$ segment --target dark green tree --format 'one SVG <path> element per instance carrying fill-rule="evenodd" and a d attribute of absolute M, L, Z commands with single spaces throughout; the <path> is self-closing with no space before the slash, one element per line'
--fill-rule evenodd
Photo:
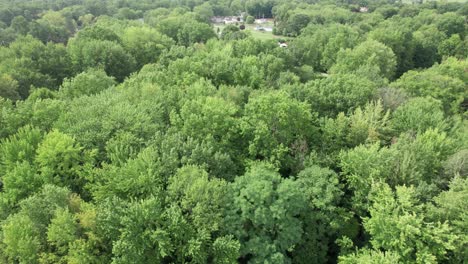
<path fill-rule="evenodd" d="M 268 164 L 253 164 L 246 174 L 237 178 L 230 186 L 230 202 L 226 204 L 226 219 L 227 231 L 235 236 L 241 243 L 240 258 L 251 263 L 262 263 L 266 261 L 276 263 L 282 263 L 290 261 L 288 255 L 292 248 L 301 244 L 303 237 L 303 224 L 299 216 L 307 207 L 306 198 L 302 191 L 299 183 L 291 179 L 284 179 Z"/>

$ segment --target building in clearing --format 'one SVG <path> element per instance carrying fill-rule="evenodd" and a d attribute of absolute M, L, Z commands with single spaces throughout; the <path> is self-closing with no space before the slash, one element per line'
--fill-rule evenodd
<path fill-rule="evenodd" d="M 273 23 L 274 23 L 274 19 L 268 18 L 258 18 L 260 19 L 255 19 L 254 23 L 257 24 Z"/>
<path fill-rule="evenodd" d="M 242 23 L 243 21 L 242 17 L 238 16 L 227 16 L 225 17 L 221 16 L 217 16 L 211 18 L 212 23 L 221 24 L 231 24 Z"/>

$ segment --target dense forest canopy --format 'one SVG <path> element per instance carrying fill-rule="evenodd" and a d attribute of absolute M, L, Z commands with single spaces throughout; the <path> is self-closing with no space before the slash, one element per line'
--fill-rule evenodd
<path fill-rule="evenodd" d="M 323 0 L 49 0 L 0 0 L 0 263 L 46 264 L 51 263 L 214 263 L 347 263 L 466 263 L 468 259 L 468 4 L 463 1 Z"/>

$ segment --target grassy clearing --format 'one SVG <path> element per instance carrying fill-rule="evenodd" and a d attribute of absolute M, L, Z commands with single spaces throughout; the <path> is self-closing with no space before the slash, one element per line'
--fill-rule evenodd
<path fill-rule="evenodd" d="M 447 3 L 454 2 L 464 3 L 468 2 L 468 0 L 435 0 L 435 2 L 443 3 Z M 402 0 L 402 3 L 407 4 L 412 4 L 414 0 Z M 423 0 L 423 2 L 432 2 L 433 0 L 431 1 Z"/>
<path fill-rule="evenodd" d="M 254 30 L 258 26 L 255 24 L 245 24 L 246 28 L 245 31 L 246 31 L 250 32 L 253 37 L 262 40 L 267 40 L 285 38 L 282 36 L 277 36 L 272 34 L 274 33 L 271 32 Z M 226 25 L 224 24 L 214 24 L 214 28 L 215 32 L 218 32 L 218 28 L 219 28 L 219 32 L 222 32 Z M 273 28 L 273 24 L 271 23 L 265 23 L 260 26 L 266 27 L 270 27 Z"/>

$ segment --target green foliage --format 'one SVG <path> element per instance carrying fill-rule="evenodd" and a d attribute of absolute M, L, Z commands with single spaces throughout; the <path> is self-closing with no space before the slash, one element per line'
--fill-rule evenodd
<path fill-rule="evenodd" d="M 296 36 L 300 34 L 302 29 L 306 27 L 310 21 L 310 18 L 306 14 L 296 13 L 289 18 L 288 25 L 286 25 L 285 31 L 289 33 L 286 35 L 292 36 Z"/>
<path fill-rule="evenodd" d="M 285 92 L 267 92 L 251 97 L 245 108 L 245 112 L 241 122 L 241 132 L 249 142 L 248 151 L 250 159 L 262 159 L 273 163 L 279 167 L 288 168 L 293 168 L 300 165 L 301 160 L 308 149 L 309 139 L 313 137 L 315 133 L 313 124 L 314 118 L 308 105 L 290 98 Z"/>
<path fill-rule="evenodd" d="M 35 160 L 45 182 L 55 184 L 61 186 L 66 186 L 74 190 L 78 190 L 83 185 L 82 180 L 80 177 L 80 170 L 84 163 L 92 161 L 92 157 L 87 153 L 83 153 L 82 149 L 83 148 L 76 144 L 75 140 L 71 137 L 56 130 L 46 134 L 43 140 L 39 145 L 37 149 L 37 156 Z"/>
<path fill-rule="evenodd" d="M 442 42 L 446 39 L 446 35 L 442 32 L 438 30 L 435 26 L 427 26 L 421 28 L 417 31 L 413 33 L 413 40 L 415 44 L 415 49 L 413 61 L 414 61 L 415 67 L 419 68 L 421 67 L 426 68 L 432 66 L 436 62 L 440 62 L 440 57 L 437 51 Z"/>
<path fill-rule="evenodd" d="M 346 179 L 350 189 L 354 190 L 353 203 L 359 211 L 366 208 L 366 201 L 369 191 L 369 182 L 380 180 L 387 182 L 392 187 L 405 184 L 417 186 L 418 195 L 423 199 L 427 199 L 435 195 L 438 189 L 436 186 L 443 186 L 447 184 L 447 179 L 442 175 L 443 165 L 442 161 L 446 160 L 450 153 L 453 153 L 453 141 L 445 134 L 433 129 L 429 129 L 423 133 L 419 134 L 415 137 L 410 134 L 402 134 L 396 143 L 390 147 L 380 148 L 378 144 L 367 146 L 359 146 L 349 151 L 340 153 L 340 165 L 342 170 L 342 174 Z"/>
<path fill-rule="evenodd" d="M 22 99 L 27 98 L 31 86 L 40 87 L 47 87 L 51 89 L 56 88 L 63 78 L 70 74 L 70 60 L 63 45 L 49 43 L 45 45 L 38 40 L 29 35 L 20 37 L 10 44 L 9 48 L 2 48 L 0 51 L 0 57 L 3 61 L 0 65 L 0 73 L 7 74 L 17 81 L 18 85 L 18 92 Z M 10 94 L 13 85 L 11 80 L 3 84 L 7 86 Z"/>
<path fill-rule="evenodd" d="M 175 40 L 178 44 L 186 46 L 196 43 L 203 42 L 203 43 L 212 38 L 216 37 L 214 30 L 207 24 L 196 21 L 189 17 L 180 16 L 178 17 L 170 17 L 163 20 L 158 23 L 157 28 L 159 31 Z"/>
<path fill-rule="evenodd" d="M 85 259 L 90 263 L 101 263 L 98 258 L 105 259 L 96 244 L 100 239 L 96 234 L 95 222 L 96 214 L 93 206 L 84 202 L 75 194 L 71 194 L 68 189 L 45 184 L 40 191 L 23 200 L 19 203 L 20 207 L 18 212 L 10 215 L 2 224 L 3 235 L 2 240 L 2 256 L 8 261 L 13 261 L 23 263 L 61 263 L 65 261 L 78 264 L 77 259 Z"/>
<path fill-rule="evenodd" d="M 331 75 L 326 78 L 312 81 L 306 84 L 304 88 L 304 95 L 299 97 L 308 101 L 313 109 L 323 116 L 334 116 L 341 112 L 353 110 L 360 106 L 363 106 L 375 96 L 377 87 L 375 83 L 367 79 L 358 77 L 357 75 L 347 73 L 345 74 L 335 74 Z"/>
<path fill-rule="evenodd" d="M 468 165 L 467 161 L 468 155 L 468 151 L 466 150 L 460 150 L 454 154 L 449 157 L 444 163 L 444 168 L 445 174 L 449 176 L 450 177 L 455 176 L 459 176 L 463 177 L 468 176 Z"/>
<path fill-rule="evenodd" d="M 213 243 L 213 261 L 216 263 L 228 264 L 237 263 L 237 259 L 239 255 L 240 243 L 231 236 L 227 236 L 223 237 L 218 237 Z"/>
<path fill-rule="evenodd" d="M 466 58 L 466 57 L 468 53 L 468 44 L 466 39 L 462 40 L 460 36 L 457 34 L 453 34 L 450 38 L 446 39 L 439 44 L 438 48 L 438 52 L 440 56 L 445 57 L 455 57 L 461 59 Z"/>
<path fill-rule="evenodd" d="M 205 22 L 209 23 L 214 15 L 213 9 L 210 3 L 206 2 L 202 4 L 197 6 L 193 9 L 193 12 L 198 16 L 198 20 L 202 21 L 200 22 Z"/>
<path fill-rule="evenodd" d="M 133 134 L 138 138 L 143 138 L 148 139 L 150 135 L 154 134 L 158 125 L 152 120 L 158 120 L 156 117 L 152 118 L 145 109 L 146 105 L 136 105 L 126 100 L 121 100 L 125 95 L 122 93 L 116 93 L 111 88 L 98 95 L 91 97 L 82 97 L 75 100 L 70 103 L 67 111 L 63 113 L 55 125 L 55 128 L 74 137 L 82 146 L 88 149 L 98 149 L 100 158 L 105 155 L 103 154 L 107 142 L 116 135 L 117 130 L 126 131 Z M 152 116 L 160 114 L 155 107 L 152 112 Z"/>
<path fill-rule="evenodd" d="M 246 33 L 242 31 L 241 31 L 239 27 L 234 25 L 226 25 L 228 26 L 224 27 L 220 35 L 221 39 L 226 40 L 234 40 L 243 39 L 247 37 Z"/>
<path fill-rule="evenodd" d="M 287 252 L 291 251 L 295 245 L 300 244 L 303 231 L 303 227 L 300 220 L 297 216 L 303 212 L 307 206 L 307 202 L 298 182 L 291 179 L 284 179 L 267 164 L 256 164 L 244 175 L 236 178 L 234 182 L 230 187 L 230 201 L 227 205 L 226 222 L 228 231 L 236 236 L 241 243 L 240 255 L 248 258 L 250 263 L 277 262 L 288 262 Z"/>
<path fill-rule="evenodd" d="M 72 36 L 72 35 L 76 30 L 76 22 L 69 17 L 63 15 L 62 13 L 54 11 L 49 11 L 42 15 L 42 17 L 36 22 L 41 26 L 45 32 L 44 38 L 40 38 L 45 42 L 51 41 L 56 42 L 66 42 L 68 38 Z"/>
<path fill-rule="evenodd" d="M 2 197 L 7 200 L 10 204 L 14 204 L 39 190 L 43 183 L 43 179 L 35 172 L 35 168 L 26 161 L 21 162 L 23 163 L 18 162 L 15 167 L 11 169 L 3 175 L 2 181 L 3 185 L 3 190 Z"/>
<path fill-rule="evenodd" d="M 1 97 L 15 101 L 19 99 L 20 99 L 20 97 L 18 91 L 18 82 L 11 77 L 11 76 L 5 74 L 1 76 L 0 77 L 0 97 Z"/>
<path fill-rule="evenodd" d="M 124 48 L 117 43 L 105 40 L 95 40 L 77 39 L 75 40 L 71 39 L 68 48 L 68 52 L 75 70 L 75 72 L 81 72 L 91 68 L 102 67 L 109 76 L 115 77 L 117 81 L 122 81 L 134 70 L 136 62 L 134 58 L 126 52 Z M 125 64 L 125 68 L 121 66 Z"/>
<path fill-rule="evenodd" d="M 394 164 L 394 158 L 396 154 L 394 150 L 385 148 L 380 149 L 378 144 L 374 144 L 368 147 L 361 145 L 347 152 L 342 152 L 340 155 L 340 166 L 342 170 L 342 174 L 348 185 L 349 189 L 354 191 L 352 201 L 352 206 L 357 210 L 359 215 L 362 215 L 368 206 L 367 201 L 370 188 L 369 183 L 381 179 L 391 182 L 395 182 L 392 165 Z"/>
<path fill-rule="evenodd" d="M 355 253 L 347 255 L 341 256 L 339 258 L 339 264 L 357 264 L 361 263 L 378 264 L 386 264 L 399 263 L 400 258 L 398 254 L 390 251 L 383 252 L 374 250 L 362 249 Z"/>
<path fill-rule="evenodd" d="M 454 249 L 455 242 L 458 238 L 456 234 L 453 234 L 451 228 L 447 223 L 435 222 L 429 222 L 425 219 L 423 208 L 417 205 L 415 199 L 415 190 L 410 187 L 397 187 L 394 193 L 388 185 L 373 185 L 373 190 L 370 200 L 372 204 L 370 211 L 370 217 L 364 219 L 364 226 L 366 230 L 372 237 L 370 242 L 373 248 L 387 250 L 397 253 L 403 262 L 430 263 L 437 263 L 447 258 L 447 252 Z M 400 239 L 389 239 L 388 237 L 397 237 Z"/>
<path fill-rule="evenodd" d="M 21 16 L 17 16 L 12 19 L 10 27 L 17 33 L 22 35 L 26 35 L 28 33 L 29 29 L 29 24 L 25 17 Z"/>
<path fill-rule="evenodd" d="M 352 48 L 359 42 L 359 32 L 354 28 L 350 26 L 339 24 L 330 24 L 332 25 L 316 26 L 316 25 L 307 27 L 302 35 L 292 40 L 291 45 L 287 47 L 296 61 L 295 63 L 299 65 L 305 64 L 312 66 L 314 70 L 324 72 L 328 70 L 335 63 L 341 49 Z"/>
<path fill-rule="evenodd" d="M 306 6 L 297 5 L 293 3 L 284 3 L 284 4 L 275 6 L 274 9 L 275 17 L 277 21 L 277 32 L 284 35 L 291 36 L 296 36 L 300 34 L 302 29 L 306 28 L 307 25 L 314 24 L 330 24 L 337 23 L 346 24 L 354 21 L 352 13 L 349 10 L 335 6 L 317 5 L 310 5 L 304 8 Z"/>
<path fill-rule="evenodd" d="M 42 141 L 42 134 L 40 130 L 30 127 L 26 127 L 19 129 L 17 133 L 13 135 L 8 138 L 1 141 L 0 148 L 0 174 L 2 175 L 15 168 L 17 163 L 26 162 L 33 163 L 39 143 Z"/>
<path fill-rule="evenodd" d="M 46 229 L 57 208 L 67 206 L 69 190 L 51 185 L 44 185 L 40 191 L 33 195 L 23 200 L 19 203 L 20 207 L 20 211 L 16 214 L 11 214 L 3 224 L 2 229 L 5 232 L 12 231 L 11 235 L 8 239 L 3 241 L 7 249 L 10 245 L 15 251 L 15 248 L 22 248 L 17 246 L 18 241 L 26 240 L 30 240 L 32 244 L 25 242 L 24 243 L 35 250 L 34 255 L 29 257 L 36 260 L 37 260 L 39 249 L 43 246 L 42 243 Z M 25 226 L 24 231 L 21 227 L 21 223 Z"/>
<path fill-rule="evenodd" d="M 453 34 L 460 34 L 460 36 L 464 37 L 466 33 L 466 26 L 464 22 L 462 17 L 452 12 L 447 12 L 440 16 L 436 22 L 436 24 L 439 30 L 443 31 L 447 36 L 451 36 Z"/>
<path fill-rule="evenodd" d="M 124 30 L 122 37 L 122 41 L 125 48 L 135 59 L 137 63 L 137 68 L 141 68 L 143 65 L 156 62 L 163 51 L 164 50 L 169 48 L 175 44 L 171 39 L 164 35 L 160 33 L 154 29 L 146 27 L 130 27 Z"/>
<path fill-rule="evenodd" d="M 459 60 L 455 58 L 451 57 L 449 57 L 440 64 L 436 65 L 435 65 L 428 71 L 431 71 L 435 73 L 439 73 L 445 75 L 450 76 L 450 77 L 459 79 L 465 82 L 468 81 L 468 74 L 464 69 L 466 68 L 467 62 L 466 60 Z"/>
<path fill-rule="evenodd" d="M 11 216 L 2 226 L 3 233 L 2 238 L 4 245 L 3 253 L 9 262 L 28 263 L 38 263 L 38 254 L 41 250 L 41 246 L 39 238 L 39 234 L 32 221 L 28 216 L 17 214 Z"/>
<path fill-rule="evenodd" d="M 120 165 L 124 163 L 131 158 L 135 158 L 138 152 L 143 144 L 142 139 L 138 138 L 133 134 L 129 132 L 122 132 L 117 134 L 106 142 L 105 148 L 107 156 L 111 163 L 116 165 Z"/>
<path fill-rule="evenodd" d="M 142 13 L 141 11 L 137 11 L 129 8 L 127 7 L 123 7 L 118 10 L 118 12 L 115 16 L 120 19 L 136 19 L 140 17 L 141 17 Z"/>
<path fill-rule="evenodd" d="M 57 252 L 62 254 L 66 253 L 70 243 L 74 241 L 76 237 L 77 233 L 77 221 L 74 215 L 67 210 L 63 209 L 57 209 L 53 218 L 52 218 L 47 230 L 47 240 L 52 246 L 56 247 Z"/>
<path fill-rule="evenodd" d="M 222 209 L 226 202 L 226 197 L 227 186 L 225 182 L 217 179 L 209 180 L 207 173 L 195 167 L 190 166 L 181 168 L 169 181 L 168 192 L 171 201 L 178 201 L 182 209 L 193 223 L 197 229 L 205 231 L 214 232 L 219 230 L 223 223 Z"/>
<path fill-rule="evenodd" d="M 104 71 L 99 69 L 90 69 L 85 72 L 79 74 L 71 79 L 65 79 L 60 89 L 61 95 L 62 93 L 64 97 L 72 99 L 72 98 L 81 96 L 86 95 L 90 95 L 98 93 L 114 85 L 116 83 L 112 77 L 108 77 Z"/>
<path fill-rule="evenodd" d="M 161 170 L 158 166 L 158 162 L 154 160 L 154 149 L 148 148 L 139 153 L 136 157 L 132 159 L 119 161 L 118 166 L 106 165 L 101 169 L 88 176 L 90 181 L 88 187 L 92 192 L 96 200 L 104 200 L 104 198 L 115 196 L 123 198 L 129 197 L 140 198 L 144 198 L 150 195 L 155 195 L 159 193 L 164 183 L 164 179 L 157 173 Z"/>
<path fill-rule="evenodd" d="M 170 247 L 169 240 L 167 232 L 158 228 L 162 223 L 163 211 L 160 201 L 156 198 L 149 198 L 151 199 L 135 202 L 129 205 L 128 211 L 125 215 L 121 216 L 122 232 L 119 239 L 114 243 L 112 251 L 114 255 L 113 263 L 152 263 L 161 261 L 164 256 L 169 253 L 167 247 Z"/>
<path fill-rule="evenodd" d="M 239 111 L 238 107 L 234 104 L 223 99 L 214 97 L 205 97 L 188 101 L 180 108 L 180 116 L 172 115 L 172 124 L 182 133 L 188 136 L 201 141 L 204 140 L 213 141 L 223 146 L 233 149 L 235 148 L 235 141 L 238 136 L 239 130 L 239 122 L 236 116 Z"/>
<path fill-rule="evenodd" d="M 444 130 L 447 125 L 444 117 L 444 113 L 440 101 L 429 98 L 416 97 L 411 99 L 396 109 L 393 115 L 392 126 L 398 133 L 412 131 L 422 133 L 428 129 L 432 128 L 435 129 Z"/>
<path fill-rule="evenodd" d="M 456 177 L 451 181 L 449 190 L 443 192 L 434 198 L 435 205 L 429 205 L 428 210 L 431 218 L 438 221 L 442 221 L 450 223 L 453 228 L 452 231 L 455 235 L 458 235 L 459 239 L 455 245 L 456 248 L 453 251 L 452 263 L 460 262 L 467 258 L 468 254 L 466 247 L 468 245 L 468 241 L 466 221 L 467 216 L 466 213 L 468 193 L 468 180 L 460 177 Z"/>
<path fill-rule="evenodd" d="M 383 77 L 391 80 L 395 73 L 396 59 L 392 50 L 384 45 L 376 41 L 369 40 L 360 44 L 352 50 L 347 49 L 341 52 L 338 56 L 337 63 L 329 70 L 333 73 L 348 73 L 359 70 L 360 67 L 367 66 L 376 66 L 378 70 L 378 74 Z"/>
<path fill-rule="evenodd" d="M 412 182 L 413 184 L 420 183 L 424 181 L 428 183 L 438 183 L 443 182 L 439 175 L 443 165 L 441 161 L 446 160 L 449 154 L 453 152 L 453 142 L 445 133 L 430 129 L 414 138 L 409 135 L 402 135 L 394 147 L 400 152 L 400 161 L 401 163 L 398 174 L 407 182 Z"/>
<path fill-rule="evenodd" d="M 234 160 L 231 162 L 240 162 L 240 157 L 236 159 L 239 156 L 243 146 L 239 146 L 238 141 L 240 137 L 240 122 L 236 117 L 239 111 L 238 107 L 232 103 L 220 98 L 212 97 L 205 97 L 200 99 L 191 100 L 184 103 L 180 110 L 180 115 L 171 114 L 171 122 L 180 134 L 186 136 L 188 141 L 192 141 L 196 144 L 201 144 L 204 148 L 208 148 L 222 155 L 229 155 L 228 158 Z M 216 176 L 228 179 L 234 176 L 234 172 L 226 172 L 222 170 L 211 168 L 210 173 Z M 207 151 L 199 148 L 202 146 L 196 146 L 192 153 L 194 161 L 198 160 L 203 161 L 204 156 L 201 152 Z M 232 167 L 225 163 L 215 166 Z M 216 160 L 207 163 L 218 163 Z M 202 155 L 202 157 L 196 157 L 196 155 Z"/>
<path fill-rule="evenodd" d="M 89 26 L 84 28 L 77 33 L 77 39 L 84 40 L 104 40 L 116 42 L 120 43 L 121 41 L 119 37 L 115 32 L 108 28 L 105 28 L 101 26 L 97 25 L 92 25 L 94 26 Z"/>
<path fill-rule="evenodd" d="M 416 3 L 388 1 L 318 1 L 248 0 L 172 1 L 168 0 L 82 1 L 0 1 L 0 263 L 67 263 L 71 264 L 138 263 L 463 263 L 468 257 L 467 215 L 468 127 L 466 3 Z M 252 31 L 254 18 L 263 19 L 259 24 L 275 35 Z"/>
<path fill-rule="evenodd" d="M 48 99 L 40 99 L 34 100 L 34 96 L 40 96 L 35 92 L 33 92 L 33 96 L 21 105 L 21 111 L 24 116 L 23 122 L 28 123 L 41 129 L 41 130 L 48 131 L 52 128 L 54 122 L 58 119 L 62 112 L 65 108 L 65 104 L 62 100 Z"/>
<path fill-rule="evenodd" d="M 414 66 L 413 60 L 414 50 L 414 45 L 412 42 L 412 35 L 409 27 L 399 21 L 395 19 L 396 20 L 388 20 L 380 24 L 380 26 L 369 32 L 368 38 L 375 40 L 386 45 L 386 46 L 391 48 L 396 56 L 397 62 L 396 75 L 397 77 L 401 75 L 405 72 L 410 69 Z"/>
<path fill-rule="evenodd" d="M 467 91 L 464 81 L 466 77 L 464 75 L 458 76 L 454 76 L 453 73 L 446 72 L 444 62 L 440 66 L 436 65 L 427 70 L 421 71 L 410 71 L 406 73 L 398 80 L 391 85 L 394 87 L 399 88 L 404 90 L 411 95 L 416 96 L 430 96 L 441 101 L 445 111 L 455 113 L 460 111 L 460 104 L 465 100 Z M 448 66 L 451 61 L 447 61 Z"/>
<path fill-rule="evenodd" d="M 186 46 L 195 43 L 203 43 L 207 41 L 212 38 L 217 37 L 214 31 L 209 25 L 202 23 L 194 22 L 196 23 L 184 23 L 182 27 L 178 32 L 176 38 L 179 44 Z"/>
<path fill-rule="evenodd" d="M 320 141 L 321 150 L 331 157 L 343 149 L 355 147 L 361 144 L 381 142 L 385 141 L 389 133 L 390 113 L 384 110 L 382 104 L 380 102 L 372 102 L 366 105 L 364 108 L 358 107 L 351 115 L 347 116 L 343 113 L 338 114 L 335 119 L 327 118 L 322 119 L 320 129 L 322 132 L 321 143 Z"/>
<path fill-rule="evenodd" d="M 304 223 L 303 242 L 296 246 L 293 252 L 293 262 L 298 263 L 307 263 L 308 260 L 313 259 L 318 263 L 325 263 L 329 257 L 326 254 L 331 239 L 340 226 L 343 225 L 343 219 L 345 216 L 339 206 L 340 201 L 343 194 L 337 174 L 332 170 L 314 165 L 307 167 L 299 173 L 296 180 L 301 186 L 302 191 L 306 196 L 308 202 L 309 211 L 304 214 L 302 222 Z"/>

